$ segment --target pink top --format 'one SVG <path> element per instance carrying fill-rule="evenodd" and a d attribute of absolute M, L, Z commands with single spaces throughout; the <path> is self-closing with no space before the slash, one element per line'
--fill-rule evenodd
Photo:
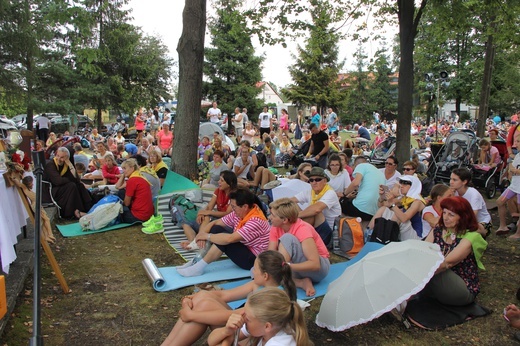
<path fill-rule="evenodd" d="M 312 238 L 317 247 L 320 257 L 329 258 L 330 256 L 328 251 L 323 241 L 319 235 L 316 231 L 313 226 L 302 220 L 298 219 L 291 227 L 288 233 L 294 235 L 301 243 L 307 239 Z M 282 228 L 273 226 L 270 230 L 269 239 L 270 242 L 277 242 L 285 233 Z"/>
<path fill-rule="evenodd" d="M 251 218 L 241 229 L 235 229 L 241 219 L 232 211 L 231 213 L 221 218 L 222 221 L 226 226 L 231 227 L 242 236 L 243 240 L 240 241 L 256 256 L 262 252 L 267 250 L 269 241 L 269 224 L 267 220 L 262 220 L 261 218 L 255 217 Z"/>
<path fill-rule="evenodd" d="M 280 127 L 285 128 L 287 126 L 288 120 L 288 114 L 282 114 L 280 118 Z"/>
<path fill-rule="evenodd" d="M 137 116 L 135 120 L 135 126 L 136 130 L 144 130 L 145 128 L 145 121 L 140 117 L 142 116 Z"/>
<path fill-rule="evenodd" d="M 160 148 L 164 150 L 170 148 L 172 144 L 173 140 L 173 132 L 169 131 L 168 134 L 165 134 L 163 130 L 160 130 L 157 135 L 158 139 L 159 139 L 158 144 Z"/>

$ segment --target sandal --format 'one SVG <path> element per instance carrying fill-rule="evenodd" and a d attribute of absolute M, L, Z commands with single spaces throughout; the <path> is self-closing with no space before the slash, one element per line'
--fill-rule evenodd
<path fill-rule="evenodd" d="M 498 229 L 495 231 L 495 235 L 505 235 L 510 233 L 510 231 L 507 227 L 506 229 Z"/>

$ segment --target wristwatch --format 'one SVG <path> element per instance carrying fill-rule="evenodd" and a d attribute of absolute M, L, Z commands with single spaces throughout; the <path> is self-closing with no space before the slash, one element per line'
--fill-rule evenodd
<path fill-rule="evenodd" d="M 397 205 L 395 203 L 393 204 L 388 208 L 391 209 Z"/>

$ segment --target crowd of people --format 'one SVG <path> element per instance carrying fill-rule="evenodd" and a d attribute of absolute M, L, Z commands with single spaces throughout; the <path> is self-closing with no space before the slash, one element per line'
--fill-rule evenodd
<path fill-rule="evenodd" d="M 478 270 L 483 268 L 482 255 L 487 246 L 486 238 L 491 232 L 491 219 L 481 193 L 471 186 L 471 171 L 464 167 L 452 170 L 449 185 L 436 184 L 427 198 L 421 195 L 426 164 L 416 157 L 404 163 L 401 173 L 396 156 L 387 156 L 384 168 L 376 168 L 360 150 L 372 141 L 370 132 L 377 134 L 372 145 L 376 145 L 396 131 L 394 123 L 381 121 L 374 127 L 367 127 L 365 122 L 355 126 L 356 132 L 341 144 L 338 118 L 331 108 L 323 118 L 315 107 L 311 107 L 311 116 L 307 119 L 300 113 L 296 122 L 291 123 L 285 108 L 278 121 L 266 106 L 254 126 L 244 109 L 236 108 L 233 120 L 238 148 L 233 152 L 218 133 L 200 138 L 197 154 L 202 172 L 201 187 L 214 189 L 212 199 L 197 215 L 195 221 L 181 220 L 180 224 L 187 238 L 179 245 L 188 250 L 204 250 L 200 259 L 196 258 L 177 268 L 179 274 L 186 277 L 203 275 L 208 265 L 225 255 L 239 267 L 252 270 L 253 282 L 228 291 L 200 292 L 183 298 L 178 320 L 163 345 L 190 345 L 201 337 L 208 328 L 213 329 L 207 341 L 211 346 L 233 338 L 262 340 L 262 344 L 309 345 L 300 307 L 295 302 L 295 287 L 303 289 L 308 297 L 315 294 L 314 285 L 326 277 L 330 270 L 329 251 L 332 245 L 335 223 L 339 216 L 359 218 L 371 229 L 380 218 L 398 223 L 400 240 L 416 239 L 439 244 L 445 260 L 420 295 L 433 297 L 443 304 L 464 305 L 474 302 L 480 290 Z M 110 186 L 120 196 L 124 206 L 122 220 L 129 223 L 142 222 L 144 233 L 160 232 L 153 202 L 164 183 L 169 168 L 163 159 L 171 155 L 174 137 L 169 119 L 161 123 L 161 130 L 154 136 L 145 132 L 146 115 L 140 110 L 136 118 L 137 141 L 129 144 L 121 134 L 105 139 L 93 130 L 91 139 L 96 154 L 89 158 L 79 143 L 70 148 L 60 147 L 44 168 L 44 178 L 51 186 L 44 195 L 44 200 L 58 204 L 62 218 L 78 218 L 88 212 L 94 201 L 89 189 Z M 499 199 L 501 222 L 496 234 L 504 234 L 508 203 L 520 194 L 517 161 L 516 157 L 510 164 L 511 184 Z M 304 184 L 305 188 L 287 198 L 273 198 L 274 189 L 283 189 L 293 183 Z M 483 153 L 479 159 L 495 161 L 496 157 L 490 142 L 481 141 Z M 214 102 L 206 115 L 210 122 L 218 123 L 223 115 Z M 231 301 L 248 297 L 245 306 L 234 311 L 226 304 Z M 283 177 L 277 176 L 275 168 L 294 166 L 294 174 Z M 516 136 L 514 146 L 520 146 L 520 136 Z M 430 141 L 423 137 L 423 146 L 429 146 Z M 520 228 L 512 239 L 520 238 Z"/>

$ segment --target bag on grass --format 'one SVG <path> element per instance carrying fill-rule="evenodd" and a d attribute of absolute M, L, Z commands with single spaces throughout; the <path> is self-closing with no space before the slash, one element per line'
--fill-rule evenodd
<path fill-rule="evenodd" d="M 358 254 L 364 245 L 364 233 L 362 229 L 361 223 L 354 218 L 345 217 L 339 219 L 338 229 L 339 247 L 341 251 L 345 253 L 346 257 L 349 258 L 353 257 Z"/>
<path fill-rule="evenodd" d="M 370 240 L 372 242 L 377 242 L 385 245 L 391 242 L 399 241 L 400 230 L 399 226 L 397 222 L 380 217 L 375 219 L 374 228 Z"/>
<path fill-rule="evenodd" d="M 173 194 L 169 201 L 168 208 L 170 212 L 172 219 L 172 223 L 177 224 L 182 224 L 188 221 L 195 221 L 197 217 L 198 211 L 199 208 L 182 194 Z"/>
<path fill-rule="evenodd" d="M 88 213 L 79 219 L 79 223 L 83 231 L 87 231 L 98 230 L 108 226 L 111 226 L 119 222 L 119 214 L 123 212 L 122 201 L 118 196 L 113 195 L 109 195 L 104 197 L 100 200 L 90 209 Z"/>

